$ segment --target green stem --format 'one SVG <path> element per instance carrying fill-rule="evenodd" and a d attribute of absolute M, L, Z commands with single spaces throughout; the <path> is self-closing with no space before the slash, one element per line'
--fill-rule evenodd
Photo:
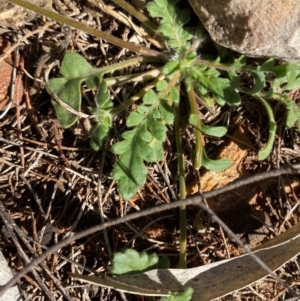
<path fill-rule="evenodd" d="M 123 85 L 121 84 L 135 83 L 146 82 L 150 80 L 152 80 L 160 75 L 161 71 L 160 69 L 154 69 L 142 73 L 127 75 L 111 77 L 112 78 L 104 78 L 103 81 L 105 81 L 107 85 L 108 86 Z"/>
<path fill-rule="evenodd" d="M 163 74 L 161 74 L 148 85 L 143 89 L 142 89 L 137 93 L 136 94 L 125 101 L 120 105 L 114 109 L 113 109 L 110 111 L 111 115 L 115 115 L 116 116 L 122 112 L 122 111 L 126 110 L 129 106 L 133 104 L 138 100 L 142 98 L 147 91 L 148 90 L 154 87 L 155 87 L 156 84 L 165 77 Z"/>
<path fill-rule="evenodd" d="M 121 48 L 125 48 L 129 50 L 139 54 L 145 56 L 155 57 L 161 61 L 165 61 L 168 59 L 168 55 L 158 52 L 154 50 L 139 46 L 135 44 L 124 41 L 111 35 L 109 35 L 99 30 L 90 27 L 83 24 L 72 19 L 59 14 L 48 10 L 23 0 L 8 0 L 10 2 L 40 14 L 52 19 L 58 22 L 60 22 L 69 26 L 85 32 L 92 35 L 96 36 L 109 42 Z"/>
<path fill-rule="evenodd" d="M 272 99 L 277 101 L 286 106 L 287 106 L 287 103 L 283 95 L 284 94 L 277 93 L 273 93 L 270 95 L 264 96 L 261 92 L 260 95 L 262 95 L 267 98 L 270 99 Z"/>
<path fill-rule="evenodd" d="M 209 68 L 213 68 L 226 71 L 245 72 L 257 71 L 257 67 L 253 66 L 247 66 L 237 67 L 230 65 L 219 63 L 213 63 L 209 61 L 200 59 L 196 59 L 194 63 L 196 65 L 203 65 Z"/>
<path fill-rule="evenodd" d="M 168 84 L 168 85 L 164 91 L 160 94 L 160 98 L 162 99 L 170 92 L 171 88 L 175 86 L 179 80 L 181 75 L 181 73 L 179 72 L 177 73 L 176 73 Z"/>
<path fill-rule="evenodd" d="M 103 75 L 107 73 L 113 72 L 117 70 L 120 70 L 127 67 L 132 66 L 138 65 L 140 63 L 146 63 L 153 62 L 157 62 L 157 58 L 152 57 L 140 56 L 138 57 L 136 57 L 110 65 L 98 68 L 95 68 L 95 70 L 89 73 L 89 76 L 96 75 L 94 76 L 98 76 L 99 74 Z"/>
<path fill-rule="evenodd" d="M 175 117 L 174 126 L 176 145 L 179 176 L 179 188 L 180 190 L 179 195 L 180 199 L 185 199 L 186 197 L 185 173 L 184 169 L 183 152 L 182 147 L 181 130 L 181 126 L 180 109 L 178 103 L 175 106 Z M 186 268 L 186 206 L 180 206 L 180 243 L 179 264 L 179 268 L 183 269 Z"/>
<path fill-rule="evenodd" d="M 195 59 L 195 64 L 198 65 L 203 65 L 210 68 L 213 68 L 226 71 L 241 71 L 241 69 L 239 68 L 234 67 L 219 63 L 219 64 L 214 63 L 210 62 L 211 61 L 197 59 L 196 61 Z"/>
<path fill-rule="evenodd" d="M 195 134 L 195 141 L 194 168 L 198 170 L 199 170 L 202 164 L 202 159 L 203 147 L 202 143 L 201 126 L 201 121 L 199 117 L 197 123 L 197 124 L 198 125 L 194 126 Z M 194 89 L 190 88 L 189 90 L 188 88 L 188 84 L 186 84 L 187 89 L 187 93 L 191 110 L 191 114 L 195 114 L 193 115 L 199 116 L 199 112 L 197 103 Z"/>

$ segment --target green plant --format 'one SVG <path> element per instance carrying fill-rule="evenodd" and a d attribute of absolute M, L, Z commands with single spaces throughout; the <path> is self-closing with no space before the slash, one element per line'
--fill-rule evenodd
<path fill-rule="evenodd" d="M 110 272 L 114 275 L 118 276 L 127 275 L 137 275 L 146 271 L 157 269 L 165 269 L 169 268 L 169 261 L 167 257 L 159 258 L 155 253 L 150 255 L 144 252 L 140 253 L 133 249 L 127 249 L 123 252 L 118 252 L 114 254 L 113 261 L 113 268 L 110 269 Z M 162 301 L 190 301 L 193 293 L 193 288 L 188 288 L 180 292 L 176 293 L 172 293 L 169 297 L 163 297 Z"/>
<path fill-rule="evenodd" d="M 140 253 L 133 249 L 127 249 L 123 252 L 114 253 L 113 260 L 113 266 L 110 270 L 111 273 L 118 276 L 123 275 L 133 275 L 142 273 L 146 271 L 154 269 L 158 269 L 169 268 L 169 261 L 167 257 L 162 257 L 161 259 L 155 254 L 148 255 L 147 253 L 143 252 Z"/>
<path fill-rule="evenodd" d="M 120 156 L 114 167 L 112 175 L 118 181 L 121 194 L 126 200 L 135 194 L 139 186 L 144 185 L 146 181 L 147 169 L 144 162 L 154 162 L 163 159 L 163 143 L 166 137 L 167 125 L 174 123 L 175 109 L 178 104 L 181 91 L 185 91 L 189 101 L 191 112 L 189 120 L 195 131 L 195 154 L 194 165 L 197 170 L 202 166 L 215 171 L 219 171 L 228 167 L 231 163 L 225 159 L 215 161 L 208 158 L 202 143 L 202 134 L 221 138 L 226 132 L 226 127 L 213 127 L 205 125 L 199 116 L 198 107 L 195 96 L 198 92 L 208 104 L 236 106 L 241 104 L 240 93 L 245 93 L 260 101 L 266 110 L 269 118 L 269 138 L 265 147 L 259 152 L 259 159 L 263 160 L 270 154 L 274 142 L 276 130 L 276 124 L 271 107 L 266 100 L 278 100 L 288 108 L 286 123 L 288 127 L 295 125 L 299 127 L 299 108 L 288 96 L 284 91 L 299 88 L 299 67 L 291 63 L 275 66 L 275 61 L 270 59 L 260 66 L 254 67 L 245 65 L 246 60 L 243 56 L 239 58 L 232 64 L 223 64 L 218 61 L 211 62 L 198 59 L 196 51 L 191 48 L 191 41 L 193 37 L 190 29 L 185 27 L 189 20 L 189 9 L 179 10 L 176 6 L 177 0 L 156 0 L 148 5 L 148 9 L 151 16 L 161 18 L 160 31 L 165 36 L 170 48 L 170 58 L 161 69 L 165 80 L 161 81 L 157 80 L 126 103 L 114 109 L 107 88 L 108 79 L 103 79 L 104 74 L 109 72 L 144 61 L 152 61 L 148 58 L 138 58 L 96 69 L 91 66 L 78 54 L 67 52 L 64 59 L 60 70 L 62 77 L 50 80 L 49 87 L 62 100 L 77 111 L 81 110 L 81 85 L 84 81 L 88 88 L 98 90 L 95 100 L 95 107 L 90 109 L 97 125 L 91 137 L 91 146 L 95 150 L 100 148 L 112 124 L 112 118 L 141 97 L 143 101 L 138 105 L 136 111 L 130 114 L 126 123 L 129 129 L 122 134 L 124 140 L 116 143 L 112 148 L 113 152 Z M 78 117 L 55 101 L 52 101 L 59 120 L 64 127 L 69 127 L 77 121 Z M 252 89 L 242 87 L 238 75 L 244 72 L 250 73 L 255 81 Z M 272 72 L 276 77 L 271 83 L 271 88 L 265 91 L 265 72 Z"/>
<path fill-rule="evenodd" d="M 139 92 L 118 107 L 113 107 L 108 89 L 109 83 L 116 80 L 104 76 L 109 72 L 142 62 L 158 62 L 154 55 L 150 58 L 142 57 L 96 69 L 89 64 L 78 54 L 67 52 L 64 59 L 60 70 L 62 77 L 49 80 L 48 92 L 54 94 L 67 105 L 67 108 L 53 99 L 53 104 L 58 118 L 64 127 L 69 127 L 77 121 L 78 115 L 69 110 L 69 106 L 79 112 L 81 108 L 81 86 L 83 82 L 88 88 L 96 91 L 95 104 L 89 111 L 96 126 L 91 135 L 91 146 L 96 151 L 100 149 L 113 124 L 114 117 L 136 102 L 136 109 L 130 113 L 126 121 L 127 129 L 121 135 L 122 139 L 112 146 L 111 151 L 119 157 L 113 168 L 112 177 L 117 180 L 120 193 L 126 201 L 137 192 L 139 187 L 145 184 L 148 171 L 146 164 L 164 159 L 164 151 L 163 144 L 170 126 L 174 124 L 179 173 L 180 189 L 180 198 L 186 198 L 184 173 L 183 152 L 181 146 L 180 104 L 182 100 L 182 96 L 187 98 L 190 109 L 189 123 L 194 127 L 195 136 L 194 169 L 202 167 L 215 171 L 226 169 L 231 163 L 226 159 L 214 160 L 209 158 L 202 143 L 204 135 L 220 138 L 225 135 L 227 131 L 226 127 L 206 125 L 200 116 L 196 99 L 197 93 L 210 106 L 239 106 L 241 102 L 241 95 L 246 94 L 259 101 L 266 111 L 269 125 L 268 138 L 266 143 L 259 153 L 259 159 L 264 161 L 270 154 L 274 144 L 276 132 L 276 122 L 270 101 L 279 101 L 287 108 L 286 127 L 297 126 L 300 130 L 300 109 L 288 96 L 287 91 L 300 87 L 300 67 L 292 63 L 276 65 L 274 60 L 270 59 L 259 66 L 246 66 L 246 57 L 242 56 L 231 63 L 221 63 L 219 57 L 214 61 L 208 61 L 200 59 L 194 45 L 193 38 L 201 33 L 201 28 L 192 29 L 187 26 L 189 19 L 189 9 L 180 10 L 176 5 L 179 0 L 155 0 L 148 5 L 148 11 L 152 17 L 160 19 L 159 31 L 166 39 L 169 53 L 165 58 L 163 66 L 159 69 L 161 73 L 159 77 L 153 77 L 152 82 L 148 84 Z M 181 211 L 181 236 L 180 267 L 185 267 L 185 249 L 184 245 L 185 237 L 185 207 Z M 253 81 L 252 88 L 243 87 L 240 74 L 249 74 Z M 266 74 L 272 74 L 273 78 L 266 83 Z"/>
<path fill-rule="evenodd" d="M 140 253 L 133 249 L 127 249 L 123 252 L 118 252 L 113 255 L 112 263 L 112 267 L 109 272 L 118 278 L 119 276 L 122 280 L 122 276 L 131 275 L 138 275 L 147 271 L 158 269 L 168 269 L 170 264 L 168 258 L 166 257 L 159 258 L 155 253 L 150 255 L 144 252 Z M 169 293 L 170 296 L 162 298 L 162 301 L 188 301 L 192 299 L 193 289 L 189 287 L 185 289 L 178 292 Z M 84 279 L 81 275 L 77 274 L 72 275 L 80 279 Z M 153 297 L 148 297 L 147 300 L 155 300 L 151 298 Z M 97 284 L 97 277 L 94 283 Z M 152 292 L 155 293 L 154 287 Z"/>

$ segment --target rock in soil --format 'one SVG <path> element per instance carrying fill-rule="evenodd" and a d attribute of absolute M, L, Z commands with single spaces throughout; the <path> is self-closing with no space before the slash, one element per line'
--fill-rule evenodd
<path fill-rule="evenodd" d="M 236 51 L 251 57 L 272 57 L 280 59 L 300 62 L 300 6 L 298 0 L 265 0 L 261 1 L 255 0 L 189 0 L 189 2 L 214 41 L 218 44 Z"/>

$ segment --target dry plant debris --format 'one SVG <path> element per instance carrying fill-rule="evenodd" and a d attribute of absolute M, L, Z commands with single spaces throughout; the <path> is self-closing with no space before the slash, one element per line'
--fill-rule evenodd
<path fill-rule="evenodd" d="M 14 36 L 9 47 L 17 46 L 21 57 L 16 66 L 1 59 L 0 69 L 1 75 L 1 110 L 7 106 L 7 100 L 17 102 L 0 119 L 0 206 L 1 220 L 0 249 L 15 274 L 32 258 L 64 237 L 107 220 L 122 216 L 130 212 L 165 203 L 177 198 L 176 156 L 173 137 L 169 137 L 168 150 L 165 161 L 151 166 L 146 186 L 128 202 L 124 202 L 110 176 L 111 169 L 115 159 L 113 155 L 103 152 L 93 153 L 87 140 L 89 125 L 80 120 L 73 128 L 65 130 L 57 123 L 50 101 L 50 97 L 38 83 L 49 73 L 49 67 L 56 60 L 41 63 L 39 59 L 66 40 L 68 32 L 63 26 L 37 16 L 26 17 L 21 23 L 13 23 L 1 15 L 0 23 L 5 32 L 1 37 L 5 42 L 7 31 Z M 129 247 L 156 252 L 160 255 L 167 255 L 173 264 L 177 261 L 179 247 L 178 214 L 172 211 L 167 214 L 158 214 L 119 226 L 75 242 L 47 259 L 31 273 L 22 278 L 21 288 L 25 298 L 39 300 L 122 300 L 117 292 L 76 282 L 67 275 L 68 271 L 81 271 L 81 264 L 97 272 L 106 271 L 111 261 L 111 253 Z M 269 217 L 265 241 L 299 222 L 299 176 L 280 178 L 222 196 L 222 210 L 216 210 L 228 224 L 238 222 L 241 217 L 255 216 L 259 212 Z M 224 111 L 216 112 L 215 120 L 228 120 L 229 127 L 235 129 L 237 117 L 243 113 L 245 121 L 238 129 L 246 128 L 250 133 L 241 147 L 234 131 L 231 137 L 226 137 L 220 144 L 226 144 L 226 156 L 234 155 L 234 165 L 228 171 L 232 180 L 245 173 L 250 175 L 279 166 L 282 162 L 300 162 L 300 132 L 280 128 L 273 157 L 261 163 L 256 159 L 253 149 L 260 138 L 254 125 L 265 129 L 263 115 L 245 98 L 245 106 L 238 112 L 232 112 L 230 116 Z M 126 40 L 150 46 L 151 41 L 142 37 L 139 24 L 113 3 L 105 1 L 106 10 L 102 11 L 90 1 L 65 1 L 59 3 L 67 14 L 80 21 Z M 204 215 L 204 225 L 209 230 L 199 234 L 192 228 L 188 238 L 188 267 L 200 265 L 239 255 L 241 251 L 214 222 Z M 78 31 L 72 31 L 72 39 L 64 46 L 70 50 L 78 51 L 95 66 L 99 67 L 133 56 L 129 52 Z M 287 291 L 271 279 L 267 279 L 222 300 L 287 300 Z M 299 294 L 300 280 L 299 259 L 295 258 L 291 263 L 280 269 L 279 273 Z M 138 88 L 133 84 L 125 84 L 111 90 L 115 102 L 122 102 Z M 17 88 L 12 99 L 5 96 L 10 92 L 12 67 L 20 74 L 14 83 Z M 187 153 L 192 153 L 191 135 L 187 127 L 184 142 Z M 151 70 L 151 66 L 142 65 L 122 70 L 123 75 L 130 74 L 139 69 Z M 208 177 L 204 175 L 199 186 L 204 190 L 215 186 Z M 193 184 L 198 181 L 187 158 L 187 176 Z M 115 121 L 116 128 L 111 141 L 124 125 L 125 115 Z M 206 141 L 214 155 L 217 142 L 213 139 Z M 192 225 L 195 212 L 193 208 L 189 213 L 188 225 Z M 249 233 L 238 233 L 251 241 L 252 228 Z M 217 182 L 223 181 L 224 174 L 217 174 Z M 299 104 L 298 93 L 294 90 L 294 101 Z M 219 201 L 207 200 L 214 210 L 213 202 L 219 206 Z M 17 100 L 17 93 L 23 93 L 22 101 Z M 86 90 L 87 107 L 91 95 Z M 127 20 L 125 25 L 119 21 L 123 18 Z M 244 205 L 234 206 L 236 200 Z M 118 18 L 107 13 L 114 11 Z M 41 88 L 32 90 L 33 85 Z"/>

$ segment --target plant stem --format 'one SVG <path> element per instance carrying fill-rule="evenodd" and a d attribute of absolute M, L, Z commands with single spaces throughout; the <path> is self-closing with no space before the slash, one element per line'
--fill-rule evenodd
<path fill-rule="evenodd" d="M 112 65 L 105 66 L 98 68 L 96 68 L 91 72 L 88 74 L 91 76 L 94 74 L 96 76 L 100 75 L 99 74 L 103 75 L 108 73 L 113 72 L 117 70 L 120 70 L 127 67 L 132 66 L 139 65 L 137 64 L 142 63 L 157 62 L 157 58 L 155 57 L 137 56 L 139 57 L 134 57 L 130 59 L 125 60 L 120 62 L 111 64 Z"/>
<path fill-rule="evenodd" d="M 163 74 L 161 74 L 156 78 L 148 85 L 143 89 L 142 89 L 137 93 L 136 94 L 125 101 L 120 105 L 114 109 L 113 109 L 110 111 L 111 115 L 115 115 L 116 116 L 122 112 L 123 111 L 127 109 L 127 108 L 138 100 L 142 98 L 147 91 L 148 90 L 154 87 L 155 87 L 156 84 L 165 77 Z"/>
<path fill-rule="evenodd" d="M 202 164 L 202 157 L 203 147 L 202 143 L 201 126 L 201 121 L 198 117 L 197 126 L 194 126 L 195 134 L 195 145 L 194 164 L 193 164 L 195 169 L 199 170 Z M 194 89 L 188 89 L 187 92 L 188 97 L 191 110 L 191 114 L 195 114 L 195 115 L 199 116 L 199 112 L 196 100 L 195 92 Z M 186 87 L 188 87 L 188 84 L 186 84 Z"/>
<path fill-rule="evenodd" d="M 200 59 L 196 59 L 198 60 L 195 60 L 195 64 L 198 65 L 203 65 L 209 68 L 213 68 L 222 70 L 227 71 L 242 71 L 240 70 L 242 69 L 231 66 L 227 66 L 226 64 L 218 63 L 220 64 L 210 62 L 210 61 Z"/>
<path fill-rule="evenodd" d="M 160 94 L 160 98 L 162 99 L 170 92 L 171 88 L 175 86 L 177 83 L 177 81 L 179 81 L 181 74 L 180 72 L 179 72 L 175 74 L 168 84 L 168 85 L 164 91 Z"/>
<path fill-rule="evenodd" d="M 125 48 L 129 50 L 137 53 L 144 56 L 156 57 L 158 59 L 162 61 L 166 61 L 168 59 L 168 55 L 158 52 L 154 50 L 139 46 L 135 44 L 124 41 L 111 35 L 109 35 L 99 30 L 90 27 L 83 24 L 72 19 L 59 14 L 48 10 L 23 0 L 8 0 L 10 2 L 40 14 L 52 19 L 58 22 L 60 22 L 69 26 L 85 32 L 98 37 L 107 41 L 121 48 Z"/>
<path fill-rule="evenodd" d="M 133 83 L 148 82 L 146 81 L 152 80 L 160 75 L 160 69 L 154 69 L 141 73 L 133 74 L 129 75 L 117 76 L 109 78 L 104 78 L 103 81 L 105 81 L 108 87 L 109 86 L 120 85 L 124 84 Z"/>
<path fill-rule="evenodd" d="M 253 71 L 257 71 L 257 68 L 254 66 L 248 66 L 236 67 L 234 66 L 221 63 L 214 63 L 208 60 L 196 59 L 194 63 L 196 64 L 194 65 L 203 65 L 209 68 L 213 68 L 226 71 L 245 72 L 249 71 L 249 72 Z"/>
<path fill-rule="evenodd" d="M 180 108 L 177 103 L 175 106 L 175 116 L 174 127 L 176 144 L 177 154 L 178 167 L 179 177 L 179 190 L 180 188 L 179 197 L 181 199 L 185 199 L 186 197 L 185 173 L 184 169 L 183 152 L 182 148 L 181 127 Z M 180 206 L 180 245 L 179 262 L 178 267 L 182 269 L 186 268 L 186 206 Z"/>

